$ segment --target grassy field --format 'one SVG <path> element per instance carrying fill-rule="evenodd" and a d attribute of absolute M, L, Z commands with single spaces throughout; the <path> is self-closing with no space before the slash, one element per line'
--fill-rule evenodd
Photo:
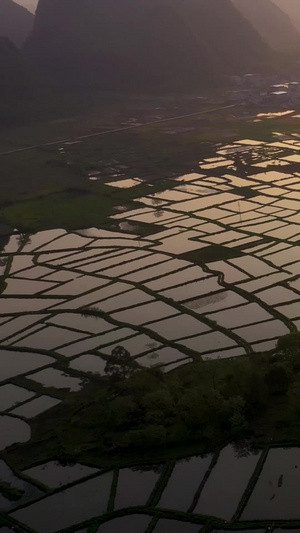
<path fill-rule="evenodd" d="M 29 231 L 57 227 L 71 228 L 103 225 L 115 206 L 143 195 L 142 185 L 131 192 L 124 190 L 117 192 L 110 187 L 105 187 L 104 183 L 116 178 L 137 177 L 155 185 L 153 191 L 162 189 L 162 181 L 166 178 L 197 170 L 199 159 L 213 155 L 213 142 L 227 143 L 240 138 L 250 138 L 268 141 L 272 140 L 274 130 L 278 132 L 296 133 L 300 131 L 298 120 L 288 116 L 270 120 L 266 119 L 254 123 L 255 111 L 250 112 L 241 107 L 187 118 L 172 122 L 162 123 L 91 138 L 74 145 L 61 144 L 0 156 L 0 221 Z M 121 98 L 112 101 L 107 98 L 93 106 L 81 116 L 73 116 L 15 129 L 0 133 L 0 151 L 12 150 L 33 144 L 40 144 L 116 128 L 128 126 L 133 118 L 141 123 L 188 113 L 207 111 L 209 105 L 194 99 L 188 99 L 178 102 L 175 98 L 148 100 L 137 98 L 128 100 L 126 108 Z M 95 169 L 101 170 L 101 179 L 97 182 L 89 182 L 88 173 Z"/>

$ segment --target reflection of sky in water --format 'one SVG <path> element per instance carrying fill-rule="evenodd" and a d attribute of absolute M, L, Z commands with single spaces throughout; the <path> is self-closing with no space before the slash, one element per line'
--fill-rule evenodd
<path fill-rule="evenodd" d="M 78 357 L 74 359 L 70 362 L 70 368 L 80 371 L 88 373 L 93 373 L 101 375 L 105 375 L 105 370 L 106 362 L 98 356 L 91 354 L 86 354 Z"/>
<path fill-rule="evenodd" d="M 17 386 L 13 384 L 6 384 L 1 386 L 0 387 L 0 411 L 4 411 L 11 408 L 15 405 L 23 402 L 33 397 L 35 393 L 27 390 L 27 389 Z"/>
<path fill-rule="evenodd" d="M 23 405 L 18 407 L 11 411 L 12 414 L 30 419 L 46 411 L 59 404 L 62 401 L 48 396 L 44 395 L 30 401 Z"/>
<path fill-rule="evenodd" d="M 10 351 L 0 350 L 0 381 L 4 381 L 9 378 L 17 376 L 41 367 L 52 364 L 56 361 L 54 359 L 48 356 L 36 353 L 30 353 L 24 352 Z"/>
<path fill-rule="evenodd" d="M 147 528 L 151 521 L 151 517 L 149 516 L 138 514 L 134 514 L 132 515 L 126 516 L 107 522 L 100 526 L 97 532 L 102 533 L 116 533 L 116 531 L 127 531 L 131 532 L 146 531 Z"/>
<path fill-rule="evenodd" d="M 253 492 L 242 514 L 242 520 L 254 520 L 258 519 L 285 520 L 298 519 L 299 515 L 300 466 L 300 448 L 278 448 L 270 450 L 260 475 Z"/>
<path fill-rule="evenodd" d="M 262 118 L 273 118 L 280 117 L 284 116 L 289 115 L 295 112 L 294 110 L 285 110 L 287 111 L 271 112 L 259 113 L 258 112 L 257 117 Z"/>
<path fill-rule="evenodd" d="M 106 362 L 115 347 L 121 345 L 144 367 L 159 365 L 167 372 L 190 363 L 192 350 L 204 360 L 233 357 L 245 354 L 246 348 L 258 351 L 274 348 L 278 338 L 294 326 L 300 328 L 300 252 L 297 244 L 300 234 L 299 138 L 277 136 L 276 142 L 268 143 L 246 139 L 221 147 L 196 164 L 199 171 L 165 179 L 165 189 L 155 194 L 152 186 L 129 207 L 119 206 L 112 218 L 113 229 L 89 228 L 68 233 L 61 228 L 30 235 L 15 235 L 2 239 L 0 274 L 7 274 L 0 304 L 0 342 L 12 350 L 0 350 L 0 409 L 8 411 L 0 419 L 0 448 L 19 440 L 26 442 L 30 435 L 29 425 L 18 417 L 34 417 L 56 405 L 71 391 L 76 391 L 94 378 L 89 373 L 104 375 Z M 195 511 L 230 520 L 236 511 L 259 458 L 253 454 L 239 458 L 230 446 L 223 450 L 206 480 L 199 498 L 194 498 L 212 458 L 192 458 L 189 462 L 177 463 L 162 493 L 159 507 L 185 511 L 197 500 Z M 26 470 L 25 474 L 54 487 L 83 478 L 82 482 L 27 506 L 11 515 L 39 533 L 53 533 L 67 527 L 81 528 L 78 524 L 106 512 L 112 481 L 112 472 L 86 481 L 84 476 L 97 471 L 81 465 L 65 467 L 52 463 Z M 270 450 L 261 473 L 243 513 L 242 520 L 273 520 L 297 518 L 299 482 L 296 465 L 300 451 L 295 449 Z M 161 470 L 136 471 L 124 469 L 120 471 L 116 492 L 115 507 L 145 505 L 161 474 Z M 146 530 L 152 518 L 141 515 L 132 515 L 107 522 L 99 527 L 99 532 Z M 161 518 L 153 527 L 155 533 L 195 533 L 194 525 Z M 122 180 L 118 177 L 108 185 L 123 188 L 138 185 L 140 180 Z M 38 497 L 40 491 L 16 477 L 12 482 L 26 484 L 26 498 Z M 279 117 L 293 113 L 285 110 L 278 113 L 263 113 L 258 118 Z M 13 479 L 14 474 L 2 466 L 0 461 L 0 475 Z M 40 383 L 49 388 L 44 395 L 36 394 Z M 53 355 L 37 352 L 43 350 L 57 350 L 57 360 Z M 137 236 L 138 227 L 145 229 L 147 238 Z M 87 313 L 96 312 L 101 314 L 96 318 Z M 45 515 L 54 518 L 45 522 Z M 77 372 L 85 374 L 84 381 Z"/>
<path fill-rule="evenodd" d="M 2 451 L 7 447 L 12 445 L 16 443 L 21 443 L 29 441 L 31 433 L 29 425 L 24 421 L 14 417 L 8 416 L 0 416 L 0 451 Z"/>
<path fill-rule="evenodd" d="M 78 464 L 64 466 L 55 461 L 52 461 L 26 470 L 22 473 L 38 481 L 51 488 L 57 488 L 88 476 L 99 471 L 98 469 Z"/>
<path fill-rule="evenodd" d="M 7 274 L 0 305 L 0 339 L 3 344 L 25 348 L 25 353 L 0 353 L 0 363 L 4 379 L 39 370 L 39 376 L 53 377 L 54 358 L 30 350 L 55 349 L 61 357 L 69 358 L 71 368 L 103 373 L 105 362 L 97 353 L 108 358 L 114 346 L 123 344 L 134 357 L 139 356 L 139 364 L 169 364 L 171 370 L 182 358 L 184 364 L 190 357 L 187 348 L 207 358 L 237 356 L 251 347 L 256 350 L 271 348 L 277 339 L 300 321 L 300 286 L 298 282 L 300 254 L 296 244 L 300 239 L 300 184 L 296 166 L 300 160 L 300 143 L 298 138 L 283 138 L 278 135 L 274 143 L 243 139 L 226 146 L 218 146 L 215 154 L 211 153 L 200 161 L 201 170 L 166 179 L 164 191 L 153 193 L 153 187 L 140 199 L 136 188 L 136 209 L 119 208 L 111 219 L 119 230 L 95 228 L 78 230 L 68 233 L 61 228 L 30 235 L 16 235 L 3 239 L 4 250 L 0 259 L 0 269 Z M 123 180 L 119 179 L 110 185 L 120 186 L 137 185 L 139 180 Z M 141 222 L 147 230 L 147 237 L 143 238 L 134 233 Z M 98 312 L 99 318 L 81 314 L 87 309 L 89 313 Z M 12 398 L 12 392 L 6 389 L 5 403 Z M 177 341 L 175 349 L 168 346 L 171 340 Z M 231 329 L 235 334 L 235 342 L 229 337 Z M 275 320 L 273 307 L 279 314 Z"/>
<path fill-rule="evenodd" d="M 12 489 L 18 491 L 19 498 L 16 500 L 10 500 L 0 493 L 0 511 L 7 511 L 16 507 L 24 504 L 33 499 L 40 497 L 43 493 L 36 487 L 32 484 L 18 477 L 13 471 L 4 461 L 5 460 L 0 460 L 0 480 L 4 483 L 9 484 Z M 13 533 L 13 529 L 0 528 L 1 533 Z"/>
<path fill-rule="evenodd" d="M 69 375 L 56 369 L 49 368 L 42 371 L 30 375 L 30 379 L 42 384 L 43 386 L 48 387 L 60 388 L 64 389 L 68 389 L 73 392 L 79 391 L 82 387 L 83 383 L 83 379 L 72 377 Z"/>
<path fill-rule="evenodd" d="M 14 518 L 24 523 L 39 533 L 52 533 L 71 526 L 102 514 L 106 511 L 109 497 L 112 479 L 112 472 L 110 472 L 67 489 L 62 493 L 53 494 L 42 500 L 17 511 L 12 514 Z M 45 517 L 51 517 L 51 520 L 45 520 Z"/>
<path fill-rule="evenodd" d="M 115 500 L 114 510 L 115 510 L 132 506 L 141 505 L 145 505 L 147 502 L 160 476 L 160 472 L 151 470 L 147 471 L 143 471 L 128 468 L 119 470 L 118 485 Z"/>
<path fill-rule="evenodd" d="M 173 509 L 187 512 L 191 505 L 195 494 L 212 460 L 212 456 L 209 455 L 203 458 L 201 457 L 193 457 L 177 462 L 173 470 L 166 487 L 163 492 L 158 505 L 162 508 Z M 186 487 L 183 492 L 182 487 Z"/>
<path fill-rule="evenodd" d="M 205 485 L 195 509 L 196 513 L 214 516 L 227 520 L 231 519 L 253 473 L 261 454 L 254 455 L 250 454 L 245 457 L 237 457 L 235 452 L 232 446 L 228 446 L 222 450 L 216 465 L 213 469 Z M 231 482 L 224 482 L 227 478 Z"/>

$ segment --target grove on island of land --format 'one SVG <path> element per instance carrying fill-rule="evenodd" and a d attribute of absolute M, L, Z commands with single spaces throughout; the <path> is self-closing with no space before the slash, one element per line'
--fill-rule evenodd
<path fill-rule="evenodd" d="M 79 393 L 71 394 L 66 405 L 53 408 L 50 413 L 37 417 L 32 424 L 32 438 L 30 442 L 7 450 L 7 457 L 20 469 L 32 464 L 32 451 L 35 450 L 37 462 L 54 458 L 66 463 L 78 460 L 101 466 L 108 466 L 134 460 L 143 461 L 145 453 L 148 461 L 167 456 L 206 452 L 219 447 L 230 441 L 245 442 L 258 447 L 275 442 L 300 442 L 300 332 L 290 334 L 279 339 L 276 349 L 265 353 L 258 353 L 236 358 L 203 362 L 199 361 L 182 367 L 166 375 L 159 368 L 141 369 L 124 348 L 115 349 L 106 369 L 106 379 L 90 375 L 90 384 Z M 38 446 L 42 439 L 44 446 Z"/>

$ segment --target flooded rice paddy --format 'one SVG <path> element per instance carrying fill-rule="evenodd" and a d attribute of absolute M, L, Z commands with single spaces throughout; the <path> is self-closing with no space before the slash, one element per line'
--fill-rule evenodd
<path fill-rule="evenodd" d="M 38 533 L 79 532 L 85 527 L 85 531 L 144 533 L 150 531 L 184 533 L 199 533 L 208 518 L 214 517 L 227 528 L 228 522 L 240 523 L 247 531 L 247 522 L 251 523 L 254 532 L 268 532 L 267 525 L 279 519 L 284 528 L 284 521 L 299 522 L 300 448 L 273 448 L 259 452 L 243 449 L 236 449 L 229 445 L 216 454 L 199 457 L 193 457 L 157 465 L 116 469 L 106 472 L 80 464 L 63 466 L 53 461 L 25 470 L 19 478 L 4 461 L 0 462 L 1 478 L 19 493 L 19 498 L 14 500 L 1 495 L 0 500 L 1 509 L 5 512 L 10 525 L 28 528 L 23 530 Z M 51 516 L 51 520 L 44 519 Z"/>
<path fill-rule="evenodd" d="M 106 364 L 115 346 L 122 345 L 142 368 L 158 365 L 167 373 L 200 357 L 204 360 L 233 357 L 274 348 L 279 337 L 297 329 L 300 324 L 300 228 L 299 141 L 258 142 L 246 139 L 227 146 L 216 146 L 216 157 L 201 161 L 190 174 L 167 179 L 165 191 L 138 195 L 140 181 L 135 179 L 110 183 L 113 187 L 134 187 L 136 208 L 120 206 L 110 220 L 110 228 L 67 232 L 60 229 L 29 235 L 13 234 L 3 245 L 0 259 L 2 276 L 0 311 L 0 450 L 16 443 L 29 441 L 31 432 L 30 422 L 84 387 L 91 374 L 104 375 Z M 84 464 L 63 467 L 53 462 L 36 465 L 17 475 L 6 463 L 0 463 L 2 481 L 20 492 L 20 498 L 12 501 L 0 487 L 0 503 L 6 511 L 16 510 L 6 516 L 7 524 L 0 532 L 5 533 L 15 526 L 37 533 L 57 533 L 62 530 L 95 532 L 89 521 L 97 519 L 98 532 L 196 532 L 201 530 L 201 516 L 213 516 L 223 520 L 300 520 L 298 494 L 300 469 L 298 449 L 275 449 L 257 454 L 242 454 L 228 446 L 217 455 L 137 469 L 103 472 Z M 146 227 L 146 238 L 137 234 L 137 229 Z M 104 523 L 105 514 L 119 511 Z M 176 511 L 183 513 L 179 518 L 171 515 Z M 170 514 L 158 514 L 163 509 Z"/>

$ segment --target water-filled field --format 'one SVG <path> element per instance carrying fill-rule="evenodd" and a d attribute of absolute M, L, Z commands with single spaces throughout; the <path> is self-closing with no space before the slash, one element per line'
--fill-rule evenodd
<path fill-rule="evenodd" d="M 79 532 L 77 528 L 87 527 L 83 531 L 94 531 L 147 533 L 154 530 L 159 532 L 198 533 L 205 523 L 215 516 L 226 530 L 231 520 L 247 529 L 247 521 L 251 521 L 252 530 L 263 533 L 271 522 L 278 520 L 292 524 L 299 521 L 299 501 L 298 490 L 300 479 L 299 466 L 300 448 L 273 448 L 259 452 L 228 446 L 213 455 L 186 458 L 175 462 L 116 469 L 104 473 L 98 469 L 78 464 L 63 466 L 53 461 L 22 472 L 22 478 L 18 477 L 3 460 L 0 465 L 1 477 L 13 488 L 20 491 L 20 499 L 13 502 L 1 495 L 0 503 L 10 524 L 26 527 L 37 533 L 57 533 L 61 531 Z M 51 520 L 44 519 L 51 516 Z"/>
<path fill-rule="evenodd" d="M 30 440 L 30 421 L 65 401 L 70 393 L 75 393 L 88 383 L 90 374 L 104 375 L 106 364 L 115 346 L 122 345 L 142 368 L 158 365 L 167 373 L 200 357 L 204 360 L 233 357 L 274 348 L 279 337 L 298 328 L 300 321 L 300 259 L 299 140 L 282 140 L 272 143 L 244 140 L 225 146 L 216 146 L 216 157 L 201 161 L 192 174 L 169 178 L 165 191 L 154 194 L 150 183 L 148 196 L 138 197 L 139 181 L 125 183 L 126 187 L 134 186 L 137 193 L 135 209 L 120 206 L 109 222 L 109 228 L 67 231 L 58 229 L 26 235 L 15 232 L 5 243 L 1 252 L 0 349 L 0 449 Z M 85 471 L 90 465 L 75 465 L 74 470 L 63 471 L 51 462 L 26 469 L 24 494 L 37 498 L 41 491 L 46 497 L 14 512 L 11 518 L 32 528 L 34 532 L 55 533 L 106 513 L 108 509 L 147 508 L 147 513 L 115 518 L 121 523 L 99 525 L 99 531 L 147 531 L 181 531 L 181 525 L 170 525 L 171 517 L 163 516 L 157 521 L 148 511 L 157 506 L 195 515 L 211 515 L 228 521 L 236 514 L 258 462 L 259 454 L 237 459 L 230 447 L 221 452 L 216 465 L 210 470 L 211 458 L 194 458 L 189 462 L 175 465 L 168 480 L 162 464 L 152 471 L 122 470 L 117 474 Z M 270 452 L 258 482 L 242 514 L 242 520 L 297 519 L 295 492 L 297 469 L 292 474 L 278 471 L 283 480 L 268 500 L 264 500 L 270 476 L 274 474 Z M 7 466 L 2 469 L 8 479 L 16 480 L 16 489 L 21 482 Z M 284 502 L 288 497 L 293 490 L 293 513 L 288 512 Z M 182 525 L 182 531 L 198 531 L 198 525 Z M 53 515 L 55 509 L 55 520 L 45 523 L 44 515 Z M 123 187 L 124 183 L 111 181 L 113 187 Z M 79 483 L 79 479 L 90 475 L 91 479 Z M 17 508 L 23 499 L 12 504 Z"/>

